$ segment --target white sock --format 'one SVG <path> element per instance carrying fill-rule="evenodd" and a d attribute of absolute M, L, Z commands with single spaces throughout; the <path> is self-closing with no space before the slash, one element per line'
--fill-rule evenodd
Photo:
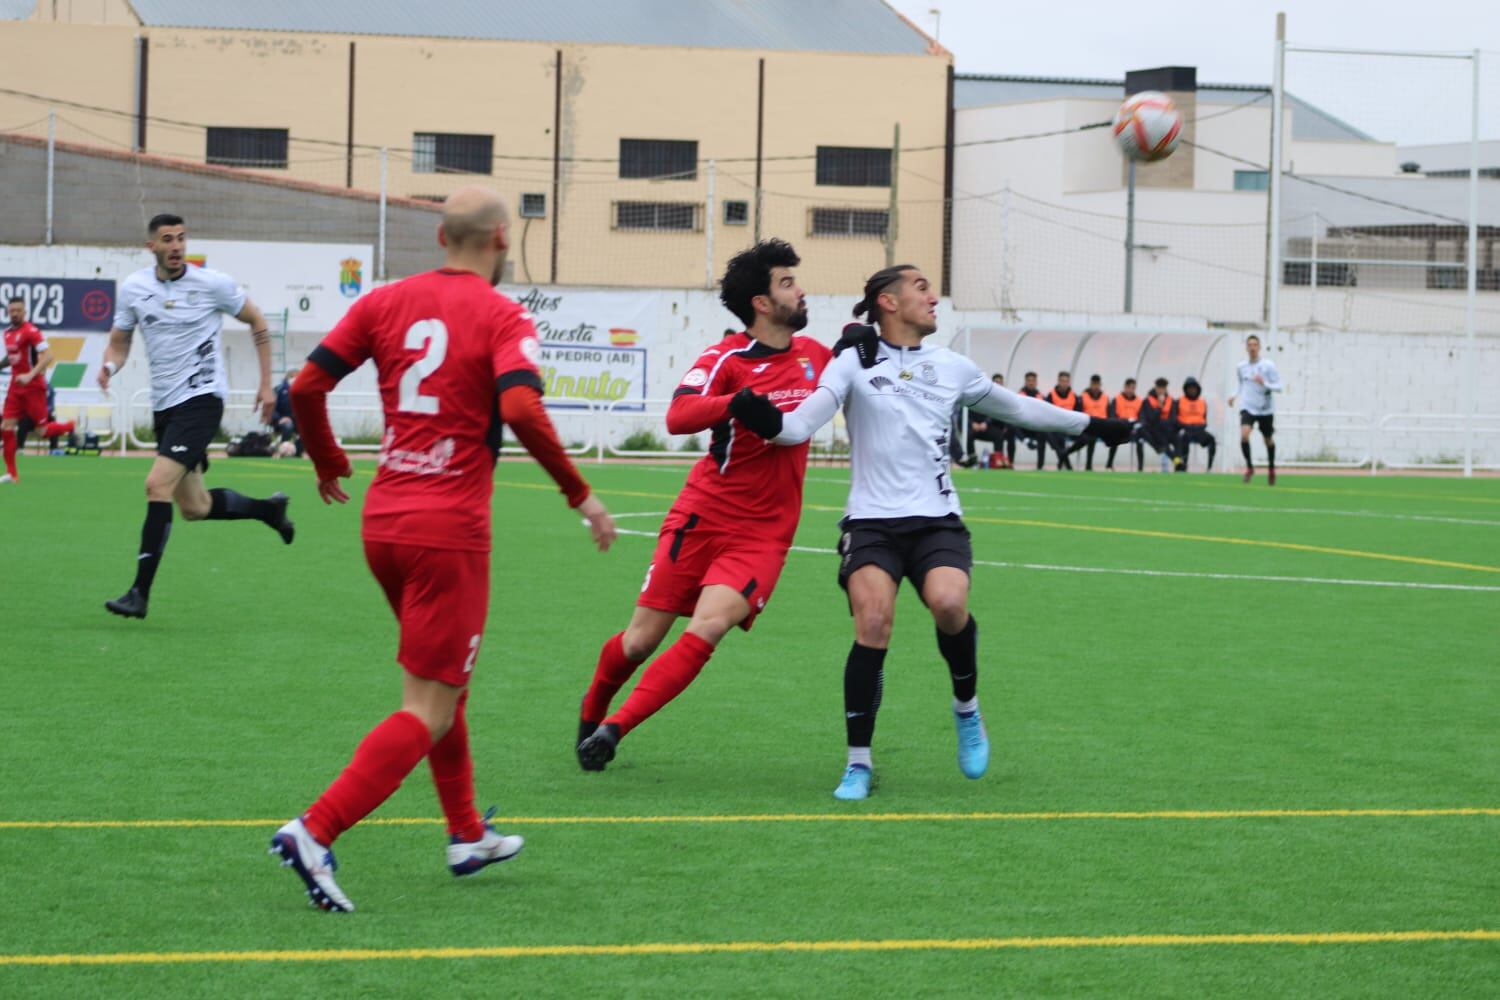
<path fill-rule="evenodd" d="M 953 707 L 955 712 L 966 715 L 978 711 L 979 704 L 977 696 L 965 701 L 959 701 L 957 698 L 953 699 Z"/>
<path fill-rule="evenodd" d="M 848 766 L 861 765 L 872 770 L 871 753 L 871 748 L 867 747 L 851 747 L 848 747 Z"/>

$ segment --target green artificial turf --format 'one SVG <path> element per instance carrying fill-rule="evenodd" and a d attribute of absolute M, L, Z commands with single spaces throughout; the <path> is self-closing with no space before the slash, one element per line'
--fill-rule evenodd
<path fill-rule="evenodd" d="M 580 773 L 572 753 L 577 707 L 602 642 L 627 622 L 661 519 L 686 474 L 683 466 L 584 466 L 628 534 L 602 556 L 536 467 L 507 461 L 497 471 L 492 609 L 469 709 L 480 804 L 499 803 L 502 828 L 528 837 L 519 859 L 461 881 L 445 871 L 437 806 L 424 765 L 375 816 L 433 822 L 360 825 L 338 842 L 341 884 L 360 909 L 343 918 L 309 910 L 298 881 L 264 854 L 268 835 L 334 778 L 363 734 L 399 704 L 394 623 L 361 558 L 357 508 L 373 466 L 361 462 L 349 508 L 323 507 L 305 462 L 216 460 L 209 482 L 257 495 L 287 490 L 299 533 L 289 549 L 258 523 L 176 523 L 145 622 L 114 619 L 100 605 L 129 585 L 143 507 L 144 459 L 22 458 L 22 484 L 0 488 L 7 623 L 0 680 L 0 996 L 427 995 L 448 986 L 513 995 L 1493 996 L 1500 981 L 1500 940 L 1328 943 L 1150 944 L 1149 936 L 1500 930 L 1500 481 L 1287 476 L 1273 489 L 1213 475 L 957 472 L 977 558 L 972 605 L 981 631 L 980 693 L 995 753 L 989 775 L 972 783 L 957 773 L 947 678 L 921 603 L 902 590 L 875 746 L 877 793 L 865 804 L 830 797 L 843 766 L 841 672 L 852 633 L 832 554 L 847 471 L 810 468 L 800 545 L 754 632 L 729 636 L 693 687 L 629 737 L 605 774 Z M 1114 945 L 851 950 L 389 958 L 17 966 L 16 956 L 692 943 L 906 941 L 1123 937 Z M 166 820 L 265 821 L 186 827 L 17 827 L 16 823 Z M 1396 810 L 1396 815 L 1202 816 L 1208 811 Z M 1479 589 L 1359 586 L 1355 580 Z"/>

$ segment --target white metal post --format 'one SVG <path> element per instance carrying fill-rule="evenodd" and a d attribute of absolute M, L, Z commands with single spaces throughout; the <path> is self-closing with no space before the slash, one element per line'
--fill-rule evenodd
<path fill-rule="evenodd" d="M 1123 312 L 1129 314 L 1133 312 L 1134 239 L 1136 180 L 1136 162 L 1132 158 L 1128 163 L 1125 247 L 1124 294 Z"/>
<path fill-rule="evenodd" d="M 49 111 L 48 120 L 46 169 L 46 193 L 45 212 L 46 216 L 45 245 L 52 245 L 54 238 L 54 193 L 55 171 L 55 132 L 56 118 L 55 111 Z"/>
<path fill-rule="evenodd" d="M 1316 295 L 1318 284 L 1318 268 L 1320 216 L 1315 210 L 1312 215 L 1309 309 L 1309 322 L 1316 325 Z"/>
<path fill-rule="evenodd" d="M 707 190 L 705 232 L 706 236 L 705 271 L 704 287 L 711 290 L 714 286 L 715 276 L 715 263 L 716 181 L 716 163 L 711 158 L 707 165 Z"/>
<path fill-rule="evenodd" d="M 382 146 L 380 152 L 380 173 L 377 260 L 375 271 L 378 280 L 385 281 L 387 276 L 386 263 L 388 160 L 388 147 Z"/>
<path fill-rule="evenodd" d="M 1284 13 L 1278 13 L 1277 22 L 1272 92 L 1272 127 L 1270 157 L 1268 168 L 1268 235 L 1267 276 L 1268 287 L 1267 308 L 1267 342 L 1265 346 L 1269 350 L 1278 337 L 1282 250 L 1281 245 L 1281 177 L 1284 100 L 1285 29 L 1286 19 Z"/>
<path fill-rule="evenodd" d="M 1473 451 L 1477 396 L 1475 382 L 1478 359 L 1476 351 L 1479 163 L 1480 93 L 1480 49 L 1474 49 L 1472 55 L 1472 78 L 1467 271 L 1466 348 L 1467 363 L 1465 367 L 1464 476 L 1471 477 L 1473 473 Z"/>

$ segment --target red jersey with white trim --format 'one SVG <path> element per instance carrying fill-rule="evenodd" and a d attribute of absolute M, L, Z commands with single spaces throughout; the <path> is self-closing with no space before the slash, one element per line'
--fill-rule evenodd
<path fill-rule="evenodd" d="M 12 375 L 11 388 L 15 390 L 44 391 L 46 386 L 44 373 L 24 385 L 15 381 L 15 376 L 27 374 L 34 368 L 40 353 L 47 348 L 47 341 L 42 331 L 30 322 L 23 322 L 19 327 L 7 326 L 4 331 L 4 344 Z"/>
<path fill-rule="evenodd" d="M 786 448 L 769 443 L 729 416 L 713 428 L 709 453 L 693 467 L 674 507 L 692 511 L 707 525 L 727 530 L 747 531 L 790 545 L 800 517 L 808 443 Z M 675 395 L 700 394 L 706 397 L 730 397 L 746 386 L 770 398 L 782 410 L 793 410 L 816 389 L 820 374 L 832 358 L 831 349 L 808 337 L 794 335 L 788 349 L 771 349 L 743 333 L 731 335 L 703 352 L 678 385 Z"/>
<path fill-rule="evenodd" d="M 377 475 L 367 494 L 363 512 L 363 536 L 368 539 L 445 549 L 488 551 L 491 544 L 491 500 L 499 421 L 497 394 L 512 385 L 542 386 L 535 362 L 540 350 L 531 316 L 523 307 L 497 292 L 477 273 L 446 268 L 420 274 L 372 291 L 357 302 L 309 358 L 337 378 L 373 357 L 377 368 L 385 425 Z"/>

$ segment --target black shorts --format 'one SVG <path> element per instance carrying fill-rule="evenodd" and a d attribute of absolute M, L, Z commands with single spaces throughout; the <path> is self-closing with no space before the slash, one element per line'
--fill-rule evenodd
<path fill-rule="evenodd" d="M 1241 427 L 1258 425 L 1263 436 L 1274 436 L 1274 414 L 1257 415 L 1241 410 L 1239 415 Z"/>
<path fill-rule="evenodd" d="M 866 565 L 877 565 L 899 584 L 903 578 L 910 580 L 920 596 L 927 572 L 938 567 L 954 567 L 971 574 L 973 558 L 969 531 L 956 514 L 939 518 L 921 517 L 845 520 L 839 544 L 840 562 L 838 582 L 847 591 L 849 576 Z"/>
<path fill-rule="evenodd" d="M 154 429 L 157 441 L 157 454 L 182 464 L 190 472 L 208 469 L 207 449 L 219 430 L 224 410 L 224 400 L 211 393 L 194 397 L 174 406 L 154 412 Z"/>

